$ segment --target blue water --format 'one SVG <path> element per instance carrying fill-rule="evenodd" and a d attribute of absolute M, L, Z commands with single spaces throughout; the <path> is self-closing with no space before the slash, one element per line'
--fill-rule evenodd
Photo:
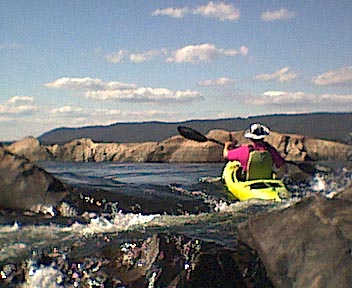
<path fill-rule="evenodd" d="M 125 163 L 103 162 L 96 163 L 92 162 L 41 162 L 37 164 L 64 182 L 72 185 L 81 186 L 97 187 L 113 191 L 118 188 L 133 192 L 138 191 L 138 187 L 153 186 L 158 187 L 166 187 L 171 185 L 179 187 L 196 189 L 198 184 L 200 189 L 204 189 L 204 187 L 199 186 L 202 179 L 215 179 L 220 177 L 224 166 L 224 163 L 185 163 L 181 164 L 159 163 Z M 320 167 L 328 167 L 332 170 L 327 173 L 318 173 L 313 175 L 304 183 L 293 183 L 287 182 L 287 186 L 292 193 L 294 197 L 303 197 L 307 194 L 313 192 L 327 194 L 342 190 L 350 184 L 352 171 L 351 162 L 345 163 L 320 163 Z M 210 186 L 208 193 L 212 195 L 214 186 Z"/>
<path fill-rule="evenodd" d="M 143 184 L 166 185 L 173 184 L 188 185 L 195 184 L 203 177 L 217 177 L 221 175 L 223 164 L 219 163 L 172 164 L 166 163 L 122 163 L 102 162 L 98 163 L 68 162 L 40 162 L 39 165 L 55 176 L 70 183 L 78 184 L 83 183 L 88 184 L 105 182 L 106 185 L 127 184 Z"/>

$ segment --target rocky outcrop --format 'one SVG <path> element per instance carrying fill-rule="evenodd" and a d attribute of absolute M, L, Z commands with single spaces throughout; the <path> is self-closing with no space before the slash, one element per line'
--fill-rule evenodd
<path fill-rule="evenodd" d="M 42 169 L 34 165 L 24 158 L 9 152 L 2 147 L 0 147 L 0 195 L 1 199 L 0 204 L 1 208 L 41 210 L 41 207 L 48 207 L 57 205 L 67 194 L 67 187 Z"/>
<path fill-rule="evenodd" d="M 33 161 L 50 160 L 54 160 L 54 158 L 46 146 L 41 145 L 37 138 L 31 137 L 26 137 L 21 140 L 16 142 L 15 142 L 6 148 L 14 154 L 24 157 Z"/>
<path fill-rule="evenodd" d="M 318 139 L 307 139 L 304 143 L 307 152 L 312 159 L 323 161 L 352 161 L 352 146 L 336 142 L 326 141 Z"/>
<path fill-rule="evenodd" d="M 84 138 L 72 141 L 61 146 L 59 145 L 55 145 L 47 147 L 48 151 L 52 154 L 55 160 L 62 161 L 71 161 L 94 162 L 110 161 L 129 162 L 144 162 L 148 159 L 148 155 L 154 151 L 157 144 L 153 142 L 139 143 L 128 143 L 124 144 L 114 143 L 96 143 L 89 139 Z"/>
<path fill-rule="evenodd" d="M 200 143 L 190 140 L 186 140 L 180 136 L 173 136 L 161 142 L 131 143 L 96 143 L 90 139 L 78 139 L 62 145 L 43 146 L 34 138 L 26 138 L 9 146 L 7 149 L 13 153 L 23 156 L 33 161 L 43 160 L 99 162 L 104 161 L 133 162 L 222 162 L 222 146 L 211 141 Z M 352 160 L 352 146 L 336 142 L 317 139 L 306 139 L 303 135 L 283 134 L 272 132 L 267 138 L 268 143 L 275 147 L 287 160 L 298 161 L 314 160 L 331 161 L 348 161 Z M 231 132 L 220 130 L 212 130 L 207 135 L 208 138 L 216 139 L 223 142 L 228 141 L 236 141 L 238 145 L 251 143 L 249 140 L 243 137 L 243 131 Z"/>
<path fill-rule="evenodd" d="M 257 252 L 265 267 L 268 275 L 275 287 L 346 287 L 350 287 L 352 279 L 351 273 L 352 267 L 351 247 L 352 243 L 352 224 L 350 220 L 352 216 L 352 188 L 346 190 L 335 199 L 327 199 L 320 196 L 312 196 L 285 210 L 262 214 L 253 217 L 239 227 L 240 239 Z"/>

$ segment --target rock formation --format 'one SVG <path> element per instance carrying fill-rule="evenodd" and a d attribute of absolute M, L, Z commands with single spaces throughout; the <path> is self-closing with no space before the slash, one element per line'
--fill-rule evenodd
<path fill-rule="evenodd" d="M 58 242 L 52 253 L 52 246 L 44 248 L 41 254 L 36 255 L 36 261 L 41 267 L 59 275 L 56 279 L 58 285 L 73 285 L 85 287 L 90 283 L 106 287 L 178 287 L 182 288 L 195 287 L 234 287 L 249 288 L 262 287 L 269 288 L 278 287 L 282 288 L 319 287 L 350 287 L 351 282 L 352 260 L 351 255 L 352 225 L 350 220 L 352 216 L 352 187 L 339 194 L 333 199 L 327 199 L 320 196 L 311 196 L 287 208 L 256 214 L 238 226 L 239 238 L 231 249 L 218 244 L 173 233 L 165 233 L 146 235 L 130 242 L 122 239 L 134 239 L 134 234 L 102 235 L 79 242 L 79 250 L 76 242 Z M 28 274 L 27 262 L 18 260 L 17 264 L 7 268 L 7 277 L 0 279 L 1 287 L 11 287 L 15 283 L 31 282 L 34 277 Z"/>
<path fill-rule="evenodd" d="M 52 154 L 48 150 L 46 146 L 41 145 L 37 138 L 31 137 L 26 137 L 21 140 L 16 142 L 15 142 L 6 148 L 14 154 L 24 157 L 31 160 L 31 161 L 50 160 L 54 160 Z"/>
<path fill-rule="evenodd" d="M 104 161 L 133 162 L 222 162 L 222 146 L 212 142 L 206 142 L 200 143 L 190 140 L 186 140 L 180 136 L 173 136 L 161 142 L 131 143 L 96 143 L 89 139 L 78 139 L 62 145 L 44 146 L 39 144 L 38 140 L 34 138 L 26 138 L 9 146 L 7 149 L 13 153 L 23 156 L 33 161 L 43 160 L 99 162 Z M 267 138 L 268 143 L 275 147 L 287 160 L 300 161 L 312 160 L 333 161 L 350 161 L 352 158 L 352 146 L 336 142 L 317 139 L 308 139 L 301 135 L 283 134 L 272 132 Z M 208 138 L 216 139 L 223 142 L 236 139 L 239 144 L 248 144 L 250 140 L 243 138 L 243 131 L 231 132 L 220 130 L 212 130 L 207 135 Z"/>
<path fill-rule="evenodd" d="M 1 197 L 0 206 L 2 208 L 40 210 L 44 207 L 56 206 L 67 194 L 67 187 L 44 170 L 34 165 L 26 159 L 9 152 L 2 147 L 0 147 L 0 193 Z"/>
<path fill-rule="evenodd" d="M 321 196 L 314 196 L 307 198 L 285 210 L 262 214 L 251 217 L 246 223 L 239 225 L 240 239 L 257 252 L 265 267 L 268 275 L 275 287 L 350 287 L 352 279 L 352 259 L 351 254 L 352 232 L 352 224 L 350 220 L 352 216 L 352 187 L 341 193 L 334 199 L 327 199 Z"/>

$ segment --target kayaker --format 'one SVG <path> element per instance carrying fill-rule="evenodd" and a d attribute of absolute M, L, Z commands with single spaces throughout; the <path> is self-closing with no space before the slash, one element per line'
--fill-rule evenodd
<path fill-rule="evenodd" d="M 270 134 L 269 128 L 264 125 L 257 123 L 253 123 L 245 132 L 244 137 L 251 140 L 253 142 L 249 145 L 243 145 L 239 147 L 232 149 L 234 142 L 226 142 L 223 151 L 223 157 L 230 161 L 240 161 L 244 176 L 246 175 L 248 167 L 248 163 L 251 152 L 255 150 L 262 151 L 267 151 L 270 153 L 274 166 L 278 169 L 280 169 L 280 173 L 287 173 L 287 170 L 285 161 L 274 147 L 264 141 L 264 138 Z"/>

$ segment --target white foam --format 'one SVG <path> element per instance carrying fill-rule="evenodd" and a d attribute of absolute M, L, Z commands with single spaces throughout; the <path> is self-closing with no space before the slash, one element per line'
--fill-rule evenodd
<path fill-rule="evenodd" d="M 325 180 L 324 177 L 318 174 L 316 174 L 311 184 L 311 189 L 316 192 L 322 192 L 327 190 L 327 185 Z"/>
<path fill-rule="evenodd" d="M 20 287 L 24 288 L 53 288 L 64 287 L 60 284 L 62 284 L 64 277 L 62 273 L 58 270 L 50 266 L 37 268 L 34 264 L 31 264 L 29 268 L 28 276 L 26 280 L 28 280 Z"/>
<path fill-rule="evenodd" d="M 20 226 L 19 226 L 17 222 L 15 222 L 12 226 L 8 225 L 0 226 L 0 233 L 8 233 L 13 232 L 18 230 Z"/>
<path fill-rule="evenodd" d="M 117 213 L 111 220 L 106 219 L 105 217 L 101 216 L 91 219 L 89 224 L 80 224 L 76 223 L 71 226 L 71 229 L 79 233 L 84 235 L 89 234 L 106 233 L 110 233 L 115 232 L 124 231 L 135 228 L 139 226 L 144 226 L 148 223 L 152 221 L 156 216 L 161 216 L 154 214 L 150 215 L 146 215 L 129 213 L 125 214 L 121 213 Z"/>

